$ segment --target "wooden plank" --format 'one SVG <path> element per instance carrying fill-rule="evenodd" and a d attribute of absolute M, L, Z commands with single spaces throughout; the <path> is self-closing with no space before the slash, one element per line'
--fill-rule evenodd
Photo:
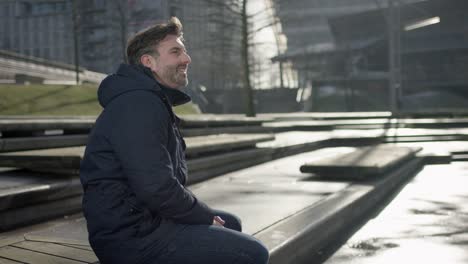
<path fill-rule="evenodd" d="M 378 146 L 361 147 L 352 152 L 332 157 L 329 157 L 305 164 L 300 167 L 300 172 L 311 173 L 315 173 L 324 176 L 333 176 L 355 178 L 364 178 L 367 176 L 381 174 L 401 163 L 415 156 L 415 153 L 422 149 L 418 149 L 406 147 L 400 147 L 385 145 L 376 145 Z"/>
<path fill-rule="evenodd" d="M 0 264 L 23 264 L 20 262 L 18 262 L 7 259 L 0 257 Z"/>
<path fill-rule="evenodd" d="M 91 247 L 91 246 L 82 245 L 70 244 L 64 243 L 60 243 L 60 244 L 68 247 L 72 247 L 74 248 L 86 250 L 91 251 L 93 251 Z"/>
<path fill-rule="evenodd" d="M 90 247 L 88 239 L 88 233 L 87 229 L 86 220 L 82 217 L 74 220 L 67 221 L 63 224 L 55 225 L 49 228 L 40 230 L 34 231 L 24 234 L 25 240 L 33 241 L 54 243 L 63 244 L 72 244 L 76 246 L 83 246 Z"/>
<path fill-rule="evenodd" d="M 23 234 L 15 234 L 13 235 L 4 235 L 0 236 L 0 247 L 8 246 L 9 245 L 20 242 L 25 240 Z"/>
<path fill-rule="evenodd" d="M 97 257 L 92 251 L 75 248 L 57 244 L 53 243 L 38 242 L 32 241 L 25 241 L 12 245 L 12 246 L 28 250 L 45 253 L 51 255 L 58 256 L 73 260 L 80 261 L 88 263 L 92 263 L 98 261 Z"/>
<path fill-rule="evenodd" d="M 74 264 L 87 263 L 85 262 L 72 260 L 43 253 L 33 251 L 19 248 L 11 246 L 0 248 L 0 257 L 2 257 L 20 262 L 26 263 L 43 264 Z"/>

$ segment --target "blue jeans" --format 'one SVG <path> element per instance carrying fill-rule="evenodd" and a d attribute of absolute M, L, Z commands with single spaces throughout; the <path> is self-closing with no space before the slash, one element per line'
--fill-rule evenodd
<path fill-rule="evenodd" d="M 157 258 L 153 263 L 170 264 L 264 264 L 268 263 L 269 253 L 267 248 L 258 240 L 241 232 L 241 222 L 237 217 L 229 213 L 221 211 L 215 211 L 225 222 L 224 227 L 209 225 L 186 225 L 179 231 L 175 237 Z"/>

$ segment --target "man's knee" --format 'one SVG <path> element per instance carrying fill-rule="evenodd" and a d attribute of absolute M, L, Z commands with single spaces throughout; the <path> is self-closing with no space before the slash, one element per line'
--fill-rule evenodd
<path fill-rule="evenodd" d="M 269 259 L 269 250 L 259 241 L 255 239 L 248 246 L 247 256 L 245 256 L 248 261 L 247 263 L 258 264 L 267 264 Z"/>
<path fill-rule="evenodd" d="M 257 250 L 256 258 L 256 262 L 254 263 L 263 264 L 267 264 L 269 259 L 269 251 L 263 244 L 259 244 L 259 246 Z"/>

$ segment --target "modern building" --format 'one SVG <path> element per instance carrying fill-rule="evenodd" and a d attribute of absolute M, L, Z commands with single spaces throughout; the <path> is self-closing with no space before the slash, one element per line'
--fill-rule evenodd
<path fill-rule="evenodd" d="M 71 18 L 71 5 L 70 1 L 30 1 L 4 0 L 0 2 L 0 49 L 10 51 L 28 56 L 32 56 L 54 61 L 71 64 L 74 64 L 73 47 L 73 22 Z"/>
<path fill-rule="evenodd" d="M 284 63 L 291 63 L 293 68 L 297 73 L 297 77 L 298 97 L 305 101 L 305 109 L 309 109 L 308 100 L 311 95 L 312 82 L 317 72 L 311 71 L 307 61 L 294 59 L 303 57 L 307 54 L 320 52 L 329 50 L 334 48 L 335 42 L 334 36 L 328 19 L 373 10 L 385 8 L 388 4 L 389 0 L 299 0 L 295 1 L 279 0 L 272 0 L 276 15 L 280 20 L 282 32 L 287 37 L 287 50 L 282 54 L 272 60 Z M 405 3 L 419 2 L 424 0 L 404 0 Z M 352 28 L 350 32 L 358 32 L 360 28 Z"/>
<path fill-rule="evenodd" d="M 304 101 L 310 103 L 308 110 L 325 111 L 343 111 L 384 110 L 392 109 L 392 92 L 397 109 L 405 111 L 425 111 L 448 110 L 456 108 L 464 108 L 468 101 L 468 79 L 465 74 L 468 69 L 468 40 L 465 33 L 468 26 L 468 20 L 464 14 L 468 7 L 468 3 L 463 0 L 427 0 L 395 6 L 392 10 L 386 6 L 384 8 L 330 18 L 328 22 L 334 41 L 330 43 L 312 45 L 305 49 L 280 56 L 275 59 L 292 61 L 301 72 L 302 78 L 306 84 L 305 90 L 311 96 Z M 392 30 L 398 34 L 391 36 L 388 32 Z M 399 14 L 390 19 L 389 14 Z M 392 55 L 395 60 L 392 64 Z"/>

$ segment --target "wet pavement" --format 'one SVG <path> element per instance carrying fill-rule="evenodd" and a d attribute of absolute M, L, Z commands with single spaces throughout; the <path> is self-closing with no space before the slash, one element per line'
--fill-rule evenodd
<path fill-rule="evenodd" d="M 447 165 L 426 165 L 415 177 L 376 218 L 371 220 L 348 240 L 336 253 L 324 263 L 328 264 L 348 264 L 415 263 L 447 263 L 454 264 L 468 263 L 468 162 L 455 162 Z"/>

